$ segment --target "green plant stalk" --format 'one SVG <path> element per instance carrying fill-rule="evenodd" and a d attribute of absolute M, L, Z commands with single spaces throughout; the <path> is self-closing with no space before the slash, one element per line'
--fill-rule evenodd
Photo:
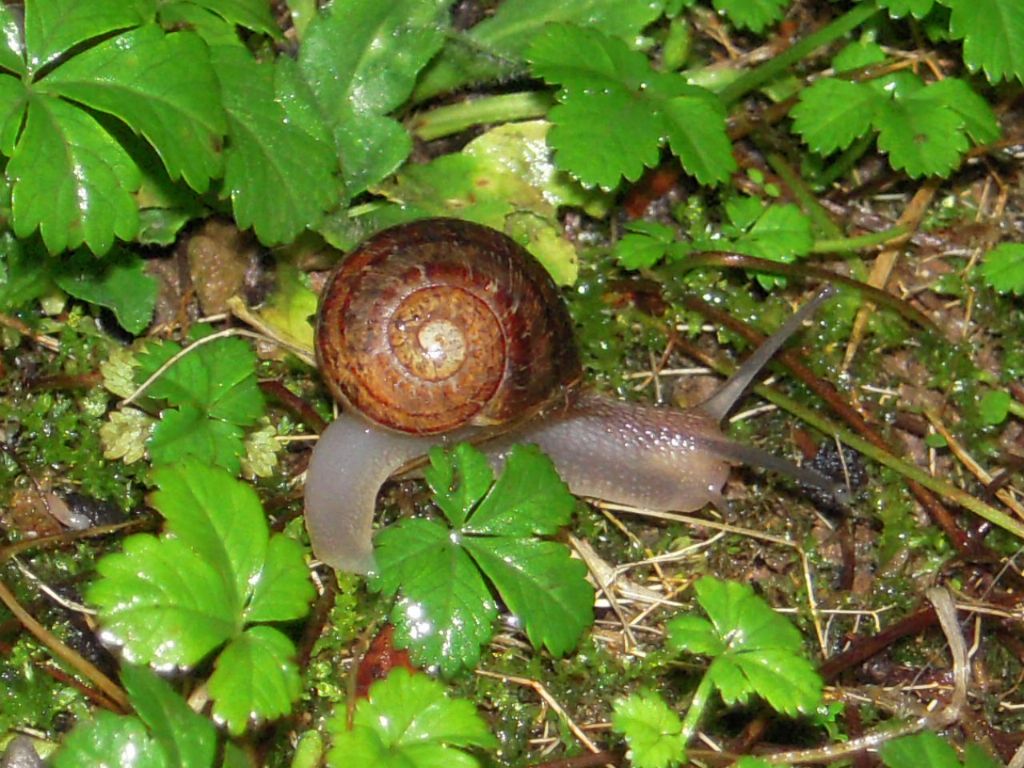
<path fill-rule="evenodd" d="M 694 693 L 689 707 L 683 720 L 680 735 L 684 745 L 688 744 L 696 731 L 707 705 L 714 686 L 709 675 L 706 671 Z"/>
<path fill-rule="evenodd" d="M 772 168 L 793 193 L 804 212 L 809 216 L 816 232 L 820 233 L 830 240 L 837 240 L 842 238 L 842 230 L 830 217 L 808 188 L 804 180 L 779 153 L 768 153 L 767 160 Z"/>
<path fill-rule="evenodd" d="M 976 514 L 980 517 L 1024 540 L 1024 523 L 1008 515 L 947 482 L 935 477 L 917 466 L 879 448 L 851 431 L 781 393 L 759 384 L 753 389 L 761 396 L 827 435 L 833 435 L 844 444 L 941 496 L 954 502 Z"/>
<path fill-rule="evenodd" d="M 809 55 L 818 48 L 839 39 L 871 18 L 879 9 L 873 0 L 866 0 L 816 32 L 804 38 L 782 53 L 756 68 L 745 73 L 721 90 L 719 95 L 725 105 L 729 105 L 737 101 L 750 92 L 780 75 L 793 64 Z"/>
<path fill-rule="evenodd" d="M 815 241 L 811 249 L 811 253 L 850 252 L 872 248 L 906 236 L 910 230 L 904 225 L 898 225 L 889 229 L 849 238 L 824 239 Z"/>
<path fill-rule="evenodd" d="M 531 91 L 484 97 L 443 106 L 418 114 L 412 118 L 409 127 L 415 137 L 426 142 L 458 133 L 475 125 L 485 123 L 503 123 L 540 117 L 546 114 L 554 102 L 552 96 L 546 92 Z"/>
<path fill-rule="evenodd" d="M 1024 405 L 1016 401 L 1011 399 L 1011 400 L 1008 406 L 1008 412 L 1020 418 L 1024 419 Z"/>

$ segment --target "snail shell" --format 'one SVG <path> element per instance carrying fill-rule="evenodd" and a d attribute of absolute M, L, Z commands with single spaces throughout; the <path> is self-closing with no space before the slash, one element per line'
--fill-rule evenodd
<path fill-rule="evenodd" d="M 381 426 L 413 434 L 439 434 L 467 425 L 484 426 L 500 425 L 525 417 L 561 397 L 582 375 L 570 318 L 546 270 L 507 236 L 486 227 L 461 220 L 433 219 L 396 226 L 367 241 L 339 265 L 326 284 L 316 326 L 318 363 L 332 394 Z"/>

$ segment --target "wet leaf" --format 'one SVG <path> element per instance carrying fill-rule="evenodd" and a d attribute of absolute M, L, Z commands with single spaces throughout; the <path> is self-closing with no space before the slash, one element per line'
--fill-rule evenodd
<path fill-rule="evenodd" d="M 328 755 L 328 766 L 366 765 L 423 768 L 435 768 L 442 765 L 454 768 L 476 768 L 481 763 L 459 748 L 475 747 L 494 749 L 499 745 L 470 701 L 448 699 L 440 683 L 422 674 L 411 674 L 405 669 L 397 668 L 370 688 L 369 696 L 358 703 L 353 720 L 353 728 L 348 730 L 345 710 L 339 710 L 327 725 L 334 743 Z"/>
<path fill-rule="evenodd" d="M 329 206 L 339 201 L 342 195 L 337 173 L 338 164 L 333 145 L 317 137 L 326 127 L 312 127 L 313 116 L 305 111 L 303 120 L 293 121 L 293 109 L 278 100 L 275 90 L 275 71 L 285 65 L 256 62 L 244 48 L 217 46 L 213 57 L 223 90 L 224 107 L 229 118 L 230 144 L 226 154 L 225 184 L 230 192 L 236 223 L 241 229 L 252 227 L 263 243 L 274 244 L 291 241 L 308 227 L 315 225 Z"/>
<path fill-rule="evenodd" d="M 802 636 L 789 621 L 774 612 L 766 602 L 757 596 L 749 585 L 703 577 L 695 585 L 698 602 L 707 613 L 714 630 L 714 637 L 691 617 L 680 617 L 668 622 L 668 647 L 675 652 L 701 653 L 714 656 L 706 674 L 727 704 L 744 703 L 753 695 L 761 696 L 777 711 L 792 716 L 813 711 L 821 700 L 822 682 L 813 665 L 803 655 Z"/>
<path fill-rule="evenodd" d="M 481 645 L 490 639 L 497 608 L 488 583 L 496 590 L 536 647 L 545 647 L 558 656 L 571 650 L 592 621 L 593 590 L 586 580 L 586 566 L 571 557 L 566 545 L 534 538 L 555 533 L 568 522 L 575 502 L 548 460 L 535 446 L 514 446 L 509 455 L 503 472 L 494 484 L 488 462 L 475 448 L 462 444 L 449 453 L 433 450 L 427 476 L 453 528 L 425 520 L 404 520 L 381 531 L 375 539 L 375 555 L 379 570 L 370 584 L 377 590 L 400 597 L 391 615 L 398 647 L 407 647 L 414 660 L 423 665 L 438 664 L 447 675 L 478 662 Z"/>
<path fill-rule="evenodd" d="M 301 689 L 301 678 L 293 658 L 295 649 L 291 641 L 275 628 L 257 625 L 247 630 L 227 646 L 218 658 L 215 671 L 208 681 L 209 692 L 214 699 L 213 715 L 216 719 L 226 723 L 229 733 L 241 735 L 249 724 L 264 719 L 275 719 L 288 713 Z"/>
<path fill-rule="evenodd" d="M 170 667 L 191 668 L 226 644 L 218 657 L 209 684 L 215 715 L 226 721 L 232 733 L 241 733 L 251 720 L 278 717 L 286 712 L 300 689 L 292 642 L 277 630 L 254 622 L 292 620 L 303 617 L 314 596 L 301 546 L 280 534 L 270 537 L 265 518 L 254 489 L 220 469 L 194 463 L 182 463 L 153 472 L 158 489 L 150 501 L 168 520 L 162 536 L 141 535 L 126 539 L 123 552 L 104 557 L 97 568 L 101 578 L 88 589 L 87 600 L 98 606 L 103 638 L 122 647 L 125 658 Z"/>
<path fill-rule="evenodd" d="M 346 186 L 350 196 L 356 195 L 397 169 L 411 151 L 411 141 L 403 126 L 386 116 L 401 105 L 411 92 L 418 73 L 440 49 L 448 23 L 448 0 L 400 0 L 384 3 L 373 0 L 339 0 L 314 19 L 307 30 L 299 56 L 300 67 L 332 126 L 341 157 Z"/>
<path fill-rule="evenodd" d="M 642 692 L 615 701 L 612 725 L 614 731 L 625 735 L 631 751 L 631 764 L 637 768 L 665 768 L 679 764 L 685 757 L 685 745 L 681 736 L 681 721 L 675 712 L 671 710 L 656 693 Z"/>
<path fill-rule="evenodd" d="M 375 539 L 375 553 L 379 574 L 370 584 L 389 597 L 402 592 L 392 611 L 391 618 L 396 627 L 396 646 L 408 648 L 413 659 L 421 665 L 437 664 L 446 675 L 474 666 L 479 659 L 481 647 L 493 634 L 492 624 L 497 615 L 497 607 L 478 569 L 462 547 L 452 541 L 449 530 L 433 522 L 412 519 L 403 521 L 380 532 Z"/>

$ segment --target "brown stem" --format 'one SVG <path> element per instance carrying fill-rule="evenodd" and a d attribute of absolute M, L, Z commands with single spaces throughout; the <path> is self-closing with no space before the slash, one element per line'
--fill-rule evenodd
<path fill-rule="evenodd" d="M 121 688 L 94 665 L 60 640 L 23 608 L 4 582 L 0 580 L 0 599 L 31 633 L 57 657 L 91 681 L 111 700 L 122 713 L 130 711 L 130 706 L 127 697 Z"/>
<path fill-rule="evenodd" d="M 884 629 L 875 635 L 858 640 L 846 651 L 827 660 L 819 667 L 819 672 L 826 683 L 833 681 L 843 672 L 862 663 L 886 649 L 898 639 L 918 633 L 924 629 L 937 624 L 938 620 L 934 608 L 928 607 L 919 610 Z"/>
<path fill-rule="evenodd" d="M 311 405 L 302 398 L 287 389 L 281 381 L 275 380 L 263 380 L 259 382 L 260 389 L 266 395 L 276 400 L 300 419 L 317 433 L 322 432 L 328 424 L 315 410 Z"/>

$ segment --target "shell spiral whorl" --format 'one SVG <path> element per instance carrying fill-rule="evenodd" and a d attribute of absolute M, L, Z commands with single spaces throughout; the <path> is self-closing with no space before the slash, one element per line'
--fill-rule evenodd
<path fill-rule="evenodd" d="M 510 238 L 486 227 L 455 219 L 430 219 L 392 227 L 366 241 L 340 263 L 325 285 L 317 320 L 317 357 L 332 394 L 381 426 L 414 434 L 437 434 L 468 424 L 482 426 L 508 423 L 538 410 L 580 379 L 580 364 L 571 321 L 554 284 L 542 266 Z"/>

